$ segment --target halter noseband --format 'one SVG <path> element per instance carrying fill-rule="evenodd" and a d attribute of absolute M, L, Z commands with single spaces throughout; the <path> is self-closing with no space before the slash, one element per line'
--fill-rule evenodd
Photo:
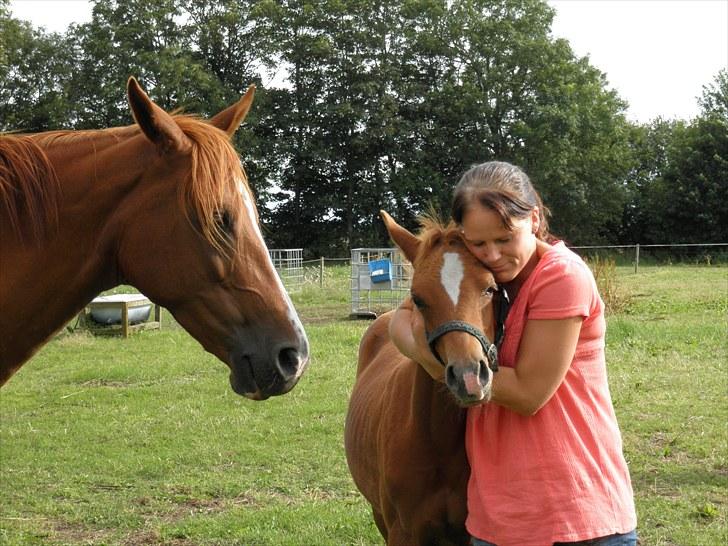
<path fill-rule="evenodd" d="M 485 355 L 488 360 L 490 369 L 494 372 L 498 372 L 498 354 L 497 345 L 501 344 L 505 329 L 505 320 L 510 302 L 506 290 L 501 288 L 498 291 L 501 297 L 499 303 L 496 320 L 496 328 L 495 343 L 491 343 L 483 331 L 467 322 L 456 320 L 446 322 L 435 328 L 432 332 L 427 334 L 427 340 L 431 351 L 439 362 L 444 366 L 446 365 L 435 349 L 435 343 L 441 336 L 449 332 L 456 331 L 461 331 L 469 334 L 476 338 L 480 343 Z"/>

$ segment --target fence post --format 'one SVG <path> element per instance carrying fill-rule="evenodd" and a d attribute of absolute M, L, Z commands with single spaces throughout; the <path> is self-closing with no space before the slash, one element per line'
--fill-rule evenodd
<path fill-rule="evenodd" d="M 638 242 L 635 247 L 635 273 L 639 272 L 638 271 L 639 263 L 639 256 L 640 246 Z"/>
<path fill-rule="evenodd" d="M 322 256 L 320 259 L 320 288 L 323 288 L 324 280 L 324 266 L 325 258 Z"/>

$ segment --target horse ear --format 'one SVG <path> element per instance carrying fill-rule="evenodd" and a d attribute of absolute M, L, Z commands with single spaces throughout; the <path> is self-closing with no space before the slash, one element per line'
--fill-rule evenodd
<path fill-rule="evenodd" d="M 145 135 L 162 153 L 173 152 L 188 152 L 192 147 L 192 143 L 175 122 L 171 116 L 151 100 L 134 77 L 130 77 L 127 83 L 127 95 L 134 119 Z"/>
<path fill-rule="evenodd" d="M 256 89 L 255 85 L 250 85 L 244 96 L 237 102 L 231 106 L 215 115 L 210 121 L 211 124 L 225 132 L 231 137 L 245 118 L 251 107 Z"/>
<path fill-rule="evenodd" d="M 402 251 L 405 256 L 410 263 L 414 263 L 420 245 L 420 241 L 416 236 L 406 229 L 398 224 L 387 212 L 381 210 L 380 214 L 385 224 L 387 230 L 390 236 L 395 243 Z"/>

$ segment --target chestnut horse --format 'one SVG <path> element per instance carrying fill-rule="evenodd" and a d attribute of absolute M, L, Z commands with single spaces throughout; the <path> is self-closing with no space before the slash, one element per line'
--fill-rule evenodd
<path fill-rule="evenodd" d="M 500 296 L 493 276 L 465 247 L 456 228 L 442 226 L 432 221 L 423 221 L 424 230 L 419 238 L 400 226 L 383 211 L 382 215 L 391 237 L 414 267 L 411 296 L 423 316 L 432 352 L 443 365 L 437 369 L 428 369 L 400 354 L 389 338 L 388 331 L 391 314 L 383 314 L 369 327 L 360 344 L 357 375 L 350 401 L 345 428 L 345 447 L 348 464 L 355 483 L 372 507 L 375 521 L 388 546 L 466 546 L 470 542 L 465 528 L 467 483 L 470 471 L 465 452 L 465 407 L 489 400 L 493 369 L 497 369 L 497 349 L 489 340 L 502 337 L 502 326 L 497 326 L 494 309 Z"/>
<path fill-rule="evenodd" d="M 135 125 L 91 131 L 59 131 L 27 135 L 0 135 L 0 386 L 8 379 L 34 352 L 100 292 L 127 283 L 170 311 L 176 319 L 202 346 L 229 366 L 231 387 L 239 394 L 257 400 L 288 392 L 296 384 L 308 363 L 309 346 L 301 322 L 271 262 L 260 231 L 256 206 L 239 158 L 230 140 L 252 105 L 254 86 L 239 101 L 207 121 L 190 116 L 170 115 L 150 100 L 133 77 L 128 80 L 127 94 Z"/>

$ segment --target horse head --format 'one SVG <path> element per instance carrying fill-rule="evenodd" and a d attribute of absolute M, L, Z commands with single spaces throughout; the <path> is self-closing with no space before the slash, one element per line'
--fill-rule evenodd
<path fill-rule="evenodd" d="M 136 189 L 120 202 L 108 229 L 120 233 L 116 247 L 119 281 L 134 285 L 149 297 L 169 310 L 180 324 L 208 350 L 229 366 L 231 387 L 239 394 L 258 400 L 288 392 L 297 382 L 308 363 L 309 346 L 303 327 L 271 261 L 261 233 L 254 198 L 238 156 L 230 140 L 250 108 L 254 93 L 254 86 L 236 103 L 206 122 L 190 116 L 170 115 L 152 101 L 132 77 L 127 86 L 128 101 L 140 133 L 128 144 L 128 163 L 141 172 L 135 183 Z"/>
<path fill-rule="evenodd" d="M 424 220 L 422 233 L 418 237 L 395 222 L 385 211 L 381 215 L 391 238 L 411 263 L 414 269 L 411 285 L 411 297 L 418 310 L 422 314 L 431 350 L 442 366 L 425 363 L 419 363 L 436 380 L 445 382 L 450 391 L 460 405 L 467 406 L 487 401 L 490 397 L 493 373 L 497 368 L 497 351 L 493 342 L 496 333 L 495 306 L 498 290 L 494 277 L 466 248 L 459 231 L 454 225 L 444 226 L 434 220 Z"/>

